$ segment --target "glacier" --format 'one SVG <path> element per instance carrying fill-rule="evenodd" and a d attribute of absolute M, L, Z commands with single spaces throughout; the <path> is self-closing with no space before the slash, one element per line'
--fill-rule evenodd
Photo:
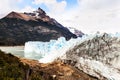
<path fill-rule="evenodd" d="M 39 62 L 44 63 L 48 63 L 53 61 L 59 57 L 63 58 L 65 57 L 61 57 L 62 55 L 66 53 L 69 49 L 71 49 L 79 43 L 85 42 L 84 41 L 94 37 L 96 34 L 94 35 L 91 34 L 90 36 L 86 35 L 82 36 L 84 37 L 79 37 L 76 39 L 72 38 L 68 41 L 63 37 L 58 38 L 58 40 L 50 40 L 49 42 L 33 41 L 29 41 L 25 43 L 24 52 L 24 57 L 27 58 L 32 59 L 39 60 Z"/>
<path fill-rule="evenodd" d="M 75 46 L 77 42 L 79 42 L 81 38 L 76 39 L 72 39 L 68 41 L 65 41 L 67 40 L 63 37 L 59 37 L 61 38 L 58 38 L 58 40 L 50 40 L 50 42 L 46 42 L 34 41 L 29 41 L 25 43 L 24 52 L 24 54 L 25 52 L 24 57 L 32 59 L 39 60 L 39 62 L 44 63 L 52 62 L 53 61 L 57 58 L 61 56 L 67 52 L 65 51 L 67 51 L 71 48 Z"/>
<path fill-rule="evenodd" d="M 58 40 L 50 40 L 49 42 L 33 41 L 29 41 L 25 43 L 24 52 L 24 57 L 32 59 L 38 60 L 42 63 L 46 63 L 54 61 L 56 58 L 61 57 L 59 58 L 64 58 L 62 55 L 64 54 L 69 50 L 73 48 L 79 44 L 83 43 L 83 42 L 91 39 L 95 37 L 95 36 L 99 36 L 103 34 L 103 33 L 94 33 L 88 34 L 90 35 L 86 34 L 81 37 L 76 38 L 78 39 L 73 39 L 73 38 L 68 41 L 65 41 L 67 40 L 63 37 L 58 38 Z M 111 36 L 120 37 L 120 33 L 116 33 L 114 34 L 110 34 Z"/>
<path fill-rule="evenodd" d="M 96 77 L 101 80 L 120 80 L 120 63 L 119 65 L 120 59 L 120 33 L 110 34 L 101 33 L 97 33 L 96 34 L 92 34 L 86 35 L 88 34 L 84 35 L 82 38 L 72 39 L 68 40 L 70 41 L 66 41 L 64 37 L 62 37 L 57 40 L 50 40 L 50 42 L 31 41 L 29 41 L 25 43 L 24 52 L 25 53 L 24 55 L 26 58 L 35 59 L 39 61 L 41 63 L 49 63 L 54 61 L 55 60 L 60 60 L 64 62 L 65 63 L 67 63 L 67 61 L 71 61 L 70 65 L 71 65 L 84 72 L 92 76 Z M 101 54 L 102 51 L 105 53 L 106 54 Z M 96 50 L 100 48 L 101 51 L 98 50 Z M 101 48 L 100 47 L 101 45 Z M 88 52 L 90 53 L 87 53 Z"/>
<path fill-rule="evenodd" d="M 81 70 L 86 73 L 92 76 L 96 77 L 100 80 L 120 80 L 120 35 L 119 33 L 111 34 L 103 33 L 105 34 L 97 34 L 93 37 L 88 38 L 83 41 L 84 42 L 79 42 L 75 47 L 66 52 L 67 53 L 62 56 L 67 58 L 62 59 L 62 57 L 60 58 L 59 59 L 65 63 L 66 63 L 75 67 L 80 70 Z"/>

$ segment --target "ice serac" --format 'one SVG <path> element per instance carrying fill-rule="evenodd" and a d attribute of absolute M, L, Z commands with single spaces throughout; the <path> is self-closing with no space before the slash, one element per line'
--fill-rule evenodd
<path fill-rule="evenodd" d="M 117 33 L 113 35 L 114 34 L 109 34 L 103 33 L 105 34 L 96 34 L 96 35 L 89 38 L 87 38 L 83 41 L 81 43 L 81 41 L 72 49 L 71 49 L 64 54 L 63 57 L 58 58 L 63 61 L 65 63 L 69 64 L 86 73 L 92 76 L 96 77 L 101 80 L 120 80 L 120 34 Z M 64 59 L 61 58 L 65 57 L 64 58 Z"/>
<path fill-rule="evenodd" d="M 59 38 L 57 39 L 59 40 L 50 40 L 50 42 L 43 42 L 33 41 L 35 42 L 30 41 L 25 43 L 25 49 L 24 50 L 26 59 L 27 58 L 29 58 L 38 60 L 43 63 L 46 63 L 54 61 L 55 59 L 61 56 L 66 53 L 67 50 L 70 50 L 68 49 L 72 47 L 76 44 L 74 43 L 77 43 L 78 39 L 76 40 L 77 39 L 72 39 L 68 41 L 65 41 L 67 40 L 63 37 Z"/>

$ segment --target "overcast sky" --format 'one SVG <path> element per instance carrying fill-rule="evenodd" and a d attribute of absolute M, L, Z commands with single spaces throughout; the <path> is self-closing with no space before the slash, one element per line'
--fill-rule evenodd
<path fill-rule="evenodd" d="M 40 7 L 44 10 L 46 11 L 46 12 L 49 16 L 54 18 L 59 22 L 65 26 L 72 27 L 74 27 L 86 33 L 98 31 L 105 32 L 109 32 L 111 33 L 116 32 L 120 32 L 119 27 L 120 29 L 120 0 L 2 0 L 0 3 L 0 17 L 2 17 L 9 13 L 9 12 L 13 11 L 24 12 L 24 11 L 29 12 L 34 10 Z"/>

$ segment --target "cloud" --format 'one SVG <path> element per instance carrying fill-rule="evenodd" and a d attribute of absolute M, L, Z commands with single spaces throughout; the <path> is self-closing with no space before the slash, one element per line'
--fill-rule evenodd
<path fill-rule="evenodd" d="M 13 11 L 18 10 L 17 4 L 21 2 L 23 0 L 3 0 L 0 4 L 0 17 L 2 17 L 9 13 L 9 12 Z"/>
<path fill-rule="evenodd" d="M 39 5 L 43 4 L 49 9 L 51 13 L 55 14 L 56 13 L 60 13 L 64 11 L 67 4 L 68 3 L 64 0 L 60 1 L 62 2 L 57 2 L 57 0 L 34 0 L 33 3 L 34 4 Z"/>
<path fill-rule="evenodd" d="M 18 12 L 31 12 L 36 10 L 36 9 L 30 6 L 25 6 L 24 8 L 19 10 Z"/>
<path fill-rule="evenodd" d="M 115 32 L 119 32 L 120 22 L 119 23 L 120 19 L 120 0 L 78 0 L 78 2 L 79 6 L 76 7 L 71 9 L 71 10 L 66 11 L 65 13 L 61 14 L 61 18 L 60 16 L 56 14 L 55 17 L 56 19 L 64 25 L 67 26 L 71 26 L 81 30 L 86 33 L 97 31 L 106 32 L 111 32 L 111 33 Z M 54 18 L 54 15 L 50 15 L 53 16 Z"/>
<path fill-rule="evenodd" d="M 14 8 L 15 4 L 14 6 L 13 1 L 16 1 L 14 0 L 10 0 L 12 1 L 7 0 L 3 0 L 0 4 L 0 12 L 3 13 L 8 11 L 12 8 Z"/>
<path fill-rule="evenodd" d="M 21 0 L 3 0 L 0 4 L 0 18 L 4 17 L 5 16 L 12 11 L 21 12 L 29 12 L 35 10 L 34 8 L 29 5 L 22 6 L 24 5 L 22 3 L 25 1 Z M 23 8 L 20 7 L 23 6 Z"/>
<path fill-rule="evenodd" d="M 81 7 L 81 8 L 86 9 L 97 9 L 95 10 L 99 9 L 103 9 L 104 7 L 104 9 L 109 8 L 117 7 L 118 4 L 119 6 L 120 0 L 78 0 L 78 2 Z"/>
<path fill-rule="evenodd" d="M 86 28 L 87 31 L 87 29 L 92 31 L 96 31 L 96 30 L 104 32 L 113 32 L 118 31 L 119 33 L 118 27 L 119 29 L 120 23 L 118 22 L 120 19 L 120 4 L 119 6 L 120 0 L 90 0 L 92 1 L 88 0 L 90 1 L 86 0 L 80 0 L 79 11 L 77 15 L 79 16 L 78 19 L 80 23 L 81 27 L 82 25 L 84 29 L 85 27 L 84 32 Z"/>

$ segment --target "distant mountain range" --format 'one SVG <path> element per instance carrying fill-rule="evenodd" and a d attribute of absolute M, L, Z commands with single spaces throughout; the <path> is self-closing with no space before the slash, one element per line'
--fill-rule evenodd
<path fill-rule="evenodd" d="M 68 29 L 78 37 L 82 37 L 84 34 L 82 31 L 78 30 L 77 29 L 72 27 L 68 27 Z"/>
<path fill-rule="evenodd" d="M 49 17 L 41 8 L 38 8 L 38 10 L 31 12 L 33 13 L 28 13 L 26 12 L 22 13 L 12 12 L 8 14 L 8 15 L 1 19 L 0 20 L 0 45 L 24 45 L 25 42 L 30 41 L 44 41 L 42 42 L 50 41 L 52 39 L 58 39 L 60 37 L 65 37 L 67 41 L 68 40 L 71 38 L 77 38 L 77 36 L 71 32 L 70 32 L 68 28 L 65 27 L 59 23 L 54 19 Z M 83 35 L 82 33 L 81 35 Z"/>

